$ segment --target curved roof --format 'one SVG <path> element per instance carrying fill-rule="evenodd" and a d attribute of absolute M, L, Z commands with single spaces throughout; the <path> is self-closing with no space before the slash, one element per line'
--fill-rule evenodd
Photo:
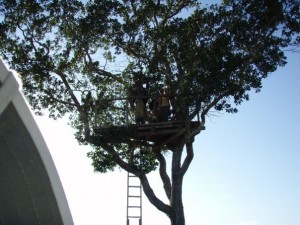
<path fill-rule="evenodd" d="M 15 72 L 9 70 L 0 57 L 0 225 L 15 224 L 33 225 L 38 224 L 73 225 L 73 221 L 71 215 L 65 194 L 52 158 L 30 110 L 30 108 L 20 90 L 20 86 Z"/>

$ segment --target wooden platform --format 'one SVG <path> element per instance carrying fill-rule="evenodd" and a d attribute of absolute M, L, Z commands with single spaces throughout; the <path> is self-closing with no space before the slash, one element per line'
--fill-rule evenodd
<path fill-rule="evenodd" d="M 98 128 L 95 132 L 95 136 L 93 138 L 97 138 L 97 142 L 116 143 L 127 143 L 131 141 L 135 141 L 147 143 L 151 142 L 155 144 L 166 144 L 175 143 L 185 134 L 186 130 L 186 123 L 183 121 L 169 121 L 167 122 L 161 122 L 157 123 L 145 124 L 140 125 L 134 124 L 126 126 L 115 126 Z M 191 131 L 198 129 L 200 126 L 200 122 L 192 121 L 190 127 Z M 202 130 L 205 128 L 201 128 Z"/>

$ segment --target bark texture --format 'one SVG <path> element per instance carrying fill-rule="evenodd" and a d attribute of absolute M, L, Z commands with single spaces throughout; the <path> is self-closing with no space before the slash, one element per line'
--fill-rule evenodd
<path fill-rule="evenodd" d="M 181 163 L 183 148 L 183 146 L 177 146 L 177 147 L 173 149 L 172 166 L 171 170 L 172 172 L 172 186 L 170 204 L 171 210 L 170 215 L 171 225 L 185 225 L 185 220 L 183 207 L 182 196 L 182 185 L 183 177 L 184 173 L 181 172 Z"/>

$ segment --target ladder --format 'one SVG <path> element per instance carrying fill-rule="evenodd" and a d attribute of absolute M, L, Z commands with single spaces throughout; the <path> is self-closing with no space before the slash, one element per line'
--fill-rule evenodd
<path fill-rule="evenodd" d="M 135 222 L 134 224 L 142 225 L 142 187 L 140 181 L 138 177 L 128 172 L 127 183 L 127 225 L 130 225 L 130 221 Z"/>

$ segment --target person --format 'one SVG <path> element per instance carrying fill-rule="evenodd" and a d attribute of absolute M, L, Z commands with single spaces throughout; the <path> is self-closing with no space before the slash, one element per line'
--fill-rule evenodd
<path fill-rule="evenodd" d="M 134 107 L 135 118 L 136 124 L 145 124 L 145 106 L 143 101 L 142 98 L 137 98 L 135 101 L 135 109 Z"/>
<path fill-rule="evenodd" d="M 149 103 L 149 110 L 150 110 L 152 114 L 151 115 L 152 122 L 156 122 L 158 121 L 159 113 L 159 98 L 153 98 Z"/>
<path fill-rule="evenodd" d="M 138 82 L 134 83 L 132 88 L 129 90 L 129 94 L 128 95 L 131 108 L 134 110 L 136 124 L 145 124 L 145 119 L 146 111 L 145 107 L 148 100 L 147 93 L 147 92 L 143 86 L 139 83 Z"/>
<path fill-rule="evenodd" d="M 159 99 L 159 107 L 158 118 L 158 122 L 163 122 L 168 121 L 168 117 L 170 116 L 170 104 L 169 93 L 168 88 L 165 88 L 160 91 L 161 95 Z"/>

